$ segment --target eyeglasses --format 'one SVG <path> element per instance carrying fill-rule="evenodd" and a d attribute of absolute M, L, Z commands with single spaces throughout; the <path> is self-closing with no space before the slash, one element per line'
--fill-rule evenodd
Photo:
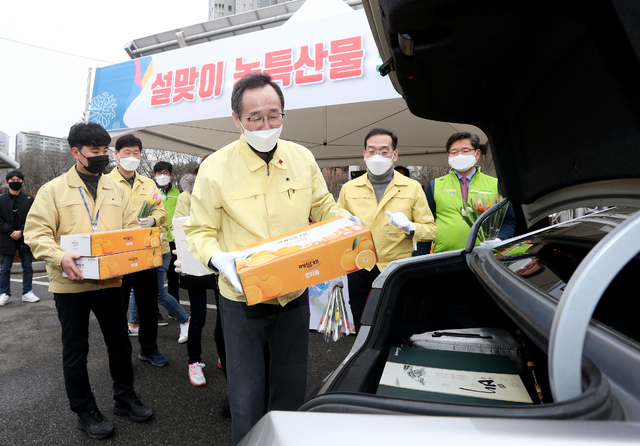
<path fill-rule="evenodd" d="M 384 149 L 377 150 L 371 149 L 366 149 L 366 155 L 369 157 L 376 155 L 380 155 L 384 157 L 389 157 L 389 155 L 394 151 L 386 148 Z"/>
<path fill-rule="evenodd" d="M 274 113 L 265 118 L 265 117 L 258 115 L 254 115 L 250 117 L 244 117 L 248 122 L 250 127 L 255 128 L 260 128 L 263 124 L 266 118 L 270 126 L 277 126 L 282 124 L 285 113 Z"/>
<path fill-rule="evenodd" d="M 459 154 L 466 155 L 474 154 L 476 150 L 477 149 L 465 148 L 461 150 L 454 149 L 449 151 L 447 155 L 451 157 L 459 155 Z"/>

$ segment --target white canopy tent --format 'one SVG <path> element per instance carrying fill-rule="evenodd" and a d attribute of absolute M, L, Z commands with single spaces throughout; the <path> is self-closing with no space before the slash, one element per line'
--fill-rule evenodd
<path fill-rule="evenodd" d="M 0 169 L 15 169 L 19 167 L 19 163 L 17 162 L 12 158 L 7 155 L 3 154 L 5 153 L 0 152 Z"/>
<path fill-rule="evenodd" d="M 321 167 L 362 164 L 363 137 L 373 127 L 384 127 L 399 135 L 399 164 L 445 166 L 444 143 L 452 133 L 465 130 L 479 134 L 483 143 L 487 139 L 479 129 L 469 125 L 428 121 L 412 115 L 387 78 L 380 76 L 377 69 L 381 62 L 363 10 L 354 10 L 341 0 L 307 0 L 283 25 L 189 45 L 184 31 L 178 30 L 174 33 L 183 47 L 164 52 L 166 45 L 156 45 L 157 50 L 150 55 L 119 64 L 96 69 L 88 119 L 101 123 L 113 137 L 132 132 L 139 136 L 147 148 L 170 150 L 203 156 L 237 139 L 239 132 L 231 119 L 230 96 L 234 81 L 248 71 L 268 71 L 282 87 L 285 97 L 285 119 L 282 138 L 300 143 L 312 151 Z M 131 43 L 128 47 L 133 57 L 145 53 L 139 50 Z"/>

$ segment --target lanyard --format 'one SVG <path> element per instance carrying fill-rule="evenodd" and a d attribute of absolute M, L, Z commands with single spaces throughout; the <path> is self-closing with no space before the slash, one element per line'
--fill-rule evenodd
<path fill-rule="evenodd" d="M 95 222 L 91 216 L 89 208 L 87 202 L 80 186 L 78 188 L 81 195 L 86 209 L 89 215 L 91 221 L 91 225 L 94 233 L 97 232 L 98 220 L 100 211 L 98 210 L 96 215 Z"/>

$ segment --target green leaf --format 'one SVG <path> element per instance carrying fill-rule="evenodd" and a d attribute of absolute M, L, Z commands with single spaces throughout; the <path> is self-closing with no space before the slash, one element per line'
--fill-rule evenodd
<path fill-rule="evenodd" d="M 352 251 L 356 249 L 360 241 L 360 236 L 358 236 L 354 239 L 352 247 Z"/>

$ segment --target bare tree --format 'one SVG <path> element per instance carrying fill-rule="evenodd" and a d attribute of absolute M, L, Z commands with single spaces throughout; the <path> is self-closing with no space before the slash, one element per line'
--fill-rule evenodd
<path fill-rule="evenodd" d="M 328 188 L 329 192 L 331 192 L 337 202 L 340 191 L 342 187 L 348 180 L 348 167 L 327 167 L 321 169 L 326 183 Z"/>
<path fill-rule="evenodd" d="M 49 181 L 65 173 L 76 163 L 70 151 L 63 151 L 47 152 L 39 150 L 29 150 L 21 153 L 19 170 L 25 175 L 25 184 L 24 191 L 32 195 L 37 194 L 38 189 Z M 182 176 L 200 163 L 200 157 L 177 152 L 154 150 L 144 150 L 138 173 L 153 179 L 153 166 L 159 161 L 166 161 L 172 164 L 174 178 L 173 183 L 176 188 Z M 107 173 L 117 166 L 114 159 L 107 168 Z M 1 173 L 3 180 L 7 172 L 14 169 L 5 169 Z M 0 192 L 6 191 L 6 187 L 2 186 Z M 4 185 L 4 181 L 0 181 L 0 185 Z"/>
<path fill-rule="evenodd" d="M 412 176 L 415 180 L 419 182 L 425 187 L 427 186 L 429 182 L 439 177 L 447 174 L 451 170 L 447 167 L 429 166 L 414 166 Z"/>
<path fill-rule="evenodd" d="M 53 152 L 37 150 L 30 150 L 23 152 L 20 156 L 20 165 L 19 169 L 25 176 L 25 182 L 24 191 L 34 196 L 40 187 L 49 181 L 59 176 L 69 170 L 75 161 L 70 151 L 57 151 Z"/>
<path fill-rule="evenodd" d="M 180 180 L 184 174 L 189 173 L 193 167 L 199 164 L 201 158 L 193 155 L 177 152 L 161 150 L 145 149 L 142 153 L 142 160 L 137 173 L 153 179 L 153 168 L 156 163 L 160 161 L 165 161 L 171 163 L 173 168 L 173 179 L 172 183 L 176 188 L 180 184 Z"/>

